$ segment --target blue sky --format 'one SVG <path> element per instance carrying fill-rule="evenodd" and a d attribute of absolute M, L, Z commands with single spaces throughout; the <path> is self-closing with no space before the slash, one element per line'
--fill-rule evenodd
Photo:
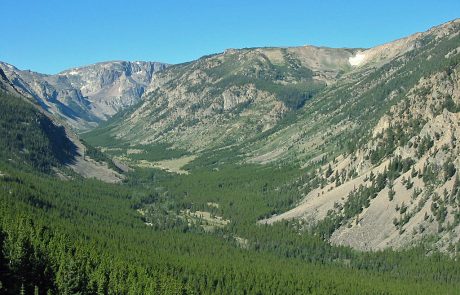
<path fill-rule="evenodd" d="M 204 55 L 223 51 L 227 48 L 235 48 L 265 46 L 295 46 L 307 44 L 334 47 L 370 47 L 402 37 L 460 17 L 460 0 L 429 1 L 421 0 L 378 1 L 330 0 L 305 1 L 237 0 L 181 0 L 146 1 L 136 0 L 76 0 L 72 1 L 60 0 L 1 0 L 2 30 L 0 36 L 0 59 L 21 68 L 46 73 L 56 73 L 67 68 L 109 60 L 142 60 L 178 63 L 192 60 Z"/>

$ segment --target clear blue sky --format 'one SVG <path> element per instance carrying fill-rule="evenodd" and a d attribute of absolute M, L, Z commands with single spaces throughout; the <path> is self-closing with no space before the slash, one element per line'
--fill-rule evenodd
<path fill-rule="evenodd" d="M 22 69 L 29 69 L 45 73 L 56 73 L 67 68 L 109 60 L 142 60 L 178 63 L 195 59 L 203 55 L 220 52 L 228 48 L 267 46 L 294 46 L 307 44 L 334 47 L 369 47 L 390 41 L 456 18 L 460 17 L 460 0 L 409 0 L 361 1 L 347 0 L 285 1 L 257 0 L 174 0 L 152 1 L 128 0 L 124 1 L 112 0 L 1 0 L 0 9 L 2 28 L 0 35 L 0 60 L 8 62 Z"/>

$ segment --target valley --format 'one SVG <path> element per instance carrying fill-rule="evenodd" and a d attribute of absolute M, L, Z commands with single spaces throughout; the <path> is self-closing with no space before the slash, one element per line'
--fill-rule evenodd
<path fill-rule="evenodd" d="M 0 292 L 47 294 L 456 294 L 460 288 L 460 148 L 460 20 L 456 20 L 374 48 L 331 48 L 311 46 L 231 49 L 181 64 L 113 61 L 70 69 L 53 76 L 23 70 L 0 62 Z"/>

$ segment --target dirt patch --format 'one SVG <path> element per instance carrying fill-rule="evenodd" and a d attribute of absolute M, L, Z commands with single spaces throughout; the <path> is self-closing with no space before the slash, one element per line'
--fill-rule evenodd
<path fill-rule="evenodd" d="M 214 202 L 207 202 L 207 206 L 211 208 L 211 207 L 215 208 L 219 208 L 219 204 Z"/>
<path fill-rule="evenodd" d="M 240 248 L 241 247 L 243 249 L 249 249 L 249 240 L 238 236 L 234 236 L 235 241 L 236 241 Z"/>
<path fill-rule="evenodd" d="M 284 148 L 279 148 L 270 151 L 266 153 L 255 157 L 247 161 L 250 163 L 253 163 L 266 164 L 271 162 L 279 158 L 282 154 L 286 152 L 286 149 Z"/>
<path fill-rule="evenodd" d="M 322 188 L 318 188 L 312 191 L 294 208 L 281 214 L 273 216 L 267 219 L 261 220 L 258 223 L 269 224 L 284 220 L 288 220 L 301 217 L 307 219 L 311 219 L 315 221 L 323 220 L 326 216 L 328 211 L 333 208 L 335 203 L 342 203 L 349 193 L 362 184 L 364 184 L 364 179 L 370 175 L 371 171 L 375 174 L 381 173 L 388 164 L 387 160 L 380 165 L 370 171 L 366 172 L 361 176 L 351 180 L 337 187 L 332 183 Z"/>
<path fill-rule="evenodd" d="M 223 217 L 214 215 L 212 213 L 205 211 L 197 211 L 191 212 L 189 209 L 181 211 L 181 216 L 187 220 L 189 224 L 193 224 L 192 223 L 200 225 L 205 231 L 210 232 L 214 231 L 217 228 L 222 228 L 229 224 L 231 220 L 224 219 Z"/>
<path fill-rule="evenodd" d="M 184 166 L 193 161 L 197 157 L 194 155 L 190 156 L 188 156 L 175 159 L 159 161 L 157 162 L 153 162 L 153 167 L 159 168 L 165 170 L 169 172 L 180 174 L 189 174 L 189 172 L 185 170 L 182 169 Z"/>
<path fill-rule="evenodd" d="M 127 152 L 126 150 L 127 155 L 134 154 L 141 154 L 145 152 L 144 150 L 138 149 L 127 149 Z"/>
<path fill-rule="evenodd" d="M 84 158 L 79 155 L 76 159 L 75 163 L 71 164 L 70 167 L 76 172 L 82 176 L 86 178 L 93 178 L 109 183 L 117 183 L 121 181 L 125 177 L 120 174 L 109 168 L 106 163 L 100 163 L 93 160 L 87 157 Z"/>

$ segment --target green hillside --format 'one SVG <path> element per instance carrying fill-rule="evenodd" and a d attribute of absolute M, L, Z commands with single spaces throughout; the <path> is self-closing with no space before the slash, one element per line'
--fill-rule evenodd
<path fill-rule="evenodd" d="M 42 172 L 50 173 L 53 166 L 61 166 L 72 162 L 76 152 L 76 147 L 67 137 L 64 128 L 56 125 L 52 120 L 38 110 L 36 106 L 27 101 L 23 98 L 7 94 L 0 90 L 0 156 L 3 161 L 8 161 L 19 167 L 31 167 Z"/>

